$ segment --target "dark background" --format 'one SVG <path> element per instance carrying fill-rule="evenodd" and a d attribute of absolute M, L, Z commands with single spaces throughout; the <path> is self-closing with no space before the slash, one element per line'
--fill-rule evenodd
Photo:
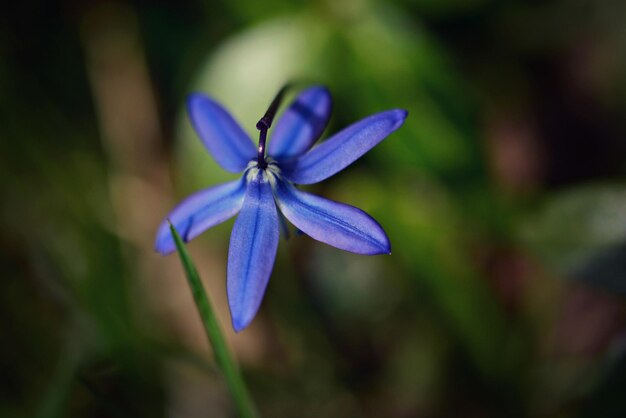
<path fill-rule="evenodd" d="M 225 264 L 232 221 L 213 228 L 189 245 L 260 412 L 265 417 L 626 417 L 626 181 L 626 3 L 620 0 L 453 0 L 231 1 L 10 2 L 0 14 L 0 261 L 0 417 L 227 417 L 235 415 L 223 381 L 216 369 L 178 259 L 154 254 L 153 241 L 158 224 L 178 200 L 195 190 L 235 178 L 219 170 L 191 129 L 183 107 L 186 94 L 201 90 L 223 102 L 250 133 L 281 84 L 294 79 L 330 86 L 336 104 L 327 135 L 369 114 L 398 106 L 410 110 L 405 125 L 346 171 L 307 190 L 363 208 L 381 222 L 392 242 L 392 256 L 365 257 L 342 252 L 299 235 L 281 243 L 272 278 L 258 317 L 244 333 L 233 334 L 225 299 Z"/>

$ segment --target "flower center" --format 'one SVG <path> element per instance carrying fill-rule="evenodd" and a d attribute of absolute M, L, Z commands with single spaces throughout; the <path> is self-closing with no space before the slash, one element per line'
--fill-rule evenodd
<path fill-rule="evenodd" d="M 277 162 L 269 157 L 265 161 L 265 167 L 259 167 L 257 160 L 251 160 L 248 164 L 246 168 L 244 176 L 245 176 L 247 182 L 258 180 L 260 175 L 261 182 L 270 182 L 273 186 L 276 179 L 280 177 L 280 168 Z"/>
<path fill-rule="evenodd" d="M 277 110 L 286 92 L 290 88 L 290 84 L 287 84 L 281 88 L 271 103 L 263 117 L 257 122 L 256 127 L 260 132 L 259 139 L 257 163 L 257 167 L 261 169 L 268 167 L 268 163 L 265 158 L 265 152 L 267 137 L 267 132 L 271 126 Z"/>

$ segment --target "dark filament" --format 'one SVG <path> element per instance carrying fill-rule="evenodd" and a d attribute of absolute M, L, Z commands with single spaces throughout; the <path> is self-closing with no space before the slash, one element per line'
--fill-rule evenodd
<path fill-rule="evenodd" d="M 256 127 L 260 132 L 259 136 L 258 157 L 258 167 L 262 169 L 266 169 L 267 165 L 264 157 L 266 144 L 267 134 L 268 129 L 270 128 L 276 113 L 286 91 L 290 88 L 290 84 L 287 84 L 282 87 L 273 100 L 267 110 L 264 116 L 260 119 L 256 125 Z"/>

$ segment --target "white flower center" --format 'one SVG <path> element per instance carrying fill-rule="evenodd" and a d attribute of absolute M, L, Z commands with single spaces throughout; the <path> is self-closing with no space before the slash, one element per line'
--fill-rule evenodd
<path fill-rule="evenodd" d="M 280 168 L 276 161 L 269 157 L 266 158 L 267 167 L 262 169 L 258 167 L 258 162 L 256 159 L 249 162 L 246 168 L 244 175 L 246 177 L 246 181 L 249 182 L 254 180 L 258 178 L 260 172 L 261 176 L 261 182 L 269 182 L 273 188 L 275 185 L 276 179 L 280 177 Z"/>

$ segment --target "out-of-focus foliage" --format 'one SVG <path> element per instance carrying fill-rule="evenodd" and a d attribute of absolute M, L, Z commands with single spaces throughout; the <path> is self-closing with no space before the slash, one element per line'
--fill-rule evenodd
<path fill-rule="evenodd" d="M 572 191 L 562 193 L 549 200 L 544 209 L 539 211 L 523 230 L 530 247 L 535 249 L 536 254 L 548 265 L 564 274 L 587 281 L 613 292 L 626 294 L 626 280 L 621 279 L 626 276 L 626 266 L 623 255 L 626 235 L 626 189 L 623 185 L 597 184 L 577 188 Z"/>
<path fill-rule="evenodd" d="M 164 416 L 177 417 L 233 416 L 223 379 L 215 369 L 177 257 L 159 257 L 151 250 L 157 225 L 180 197 L 234 177 L 221 171 L 196 138 L 184 111 L 185 94 L 201 90 L 221 101 L 255 139 L 254 126 L 281 85 L 288 81 L 328 85 L 336 102 L 326 137 L 368 114 L 399 106 L 410 111 L 405 125 L 346 171 L 309 190 L 363 208 L 382 224 L 392 241 L 392 256 L 363 257 L 332 249 L 295 233 L 282 243 L 261 313 L 249 329 L 238 335 L 226 332 L 263 417 L 401 417 L 620 417 L 626 415 L 624 364 L 626 256 L 626 129 L 624 125 L 626 73 L 626 9 L 622 1 L 560 0 L 541 2 L 480 0 L 361 0 L 309 2 L 236 0 L 220 2 L 48 2 L 13 4 L 0 18 L 0 216 L 3 277 L 0 294 L 0 417 Z M 230 323 L 225 301 L 225 265 L 231 221 L 210 230 L 189 246 L 224 326 Z"/>

